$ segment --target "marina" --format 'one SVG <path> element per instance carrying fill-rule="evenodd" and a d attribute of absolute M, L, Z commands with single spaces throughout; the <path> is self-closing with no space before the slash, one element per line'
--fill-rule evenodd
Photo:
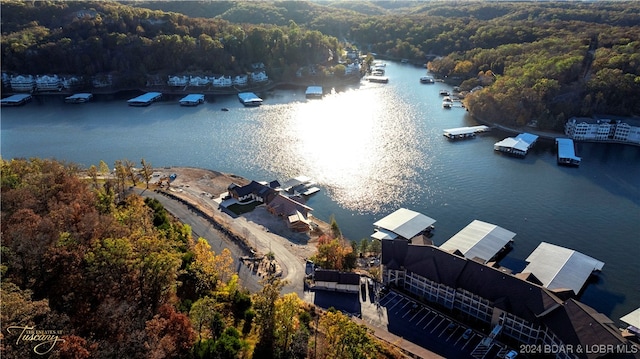
<path fill-rule="evenodd" d="M 94 97 L 91 93 L 78 93 L 67 97 L 65 97 L 65 102 L 68 103 L 76 104 L 85 103 L 89 101 Z"/>
<path fill-rule="evenodd" d="M 162 96 L 162 93 L 156 92 L 147 92 L 147 93 L 131 99 L 127 101 L 128 105 L 131 106 L 139 107 L 148 106 L 152 103 L 159 100 Z"/>
<path fill-rule="evenodd" d="M 242 93 L 238 93 L 238 98 L 239 100 L 244 106 L 249 107 L 254 107 L 259 106 L 263 103 L 263 99 L 262 99 L 252 92 L 240 92 Z"/>
<path fill-rule="evenodd" d="M 576 153 L 583 156 L 579 171 L 557 165 L 555 137 L 565 137 L 559 133 L 548 141 L 539 141 L 524 159 L 512 160 L 491 154 L 493 144 L 509 135 L 497 128 L 476 136 L 472 142 L 443 140 L 443 129 L 480 126 L 466 111 L 442 110 L 439 88 L 454 89 L 443 83 L 432 86 L 420 84 L 418 80 L 424 73 L 424 68 L 388 63 L 386 73 L 395 80 L 385 86 L 366 82 L 324 96 L 323 101 L 305 101 L 305 87 L 255 92 L 266 96 L 260 111 L 251 111 L 238 102 L 237 94 L 215 95 L 215 105 L 198 106 L 195 112 L 177 105 L 177 100 L 190 92 L 175 95 L 173 105 L 151 106 L 142 111 L 133 111 L 122 103 L 143 92 L 129 92 L 106 96 L 97 93 L 89 106 L 71 106 L 64 103 L 62 94 L 34 96 L 34 103 L 19 107 L 2 107 L 2 153 L 4 158 L 24 157 L 59 158 L 88 167 L 104 160 L 108 165 L 125 158 L 136 160 L 143 158 L 157 167 L 176 165 L 205 168 L 250 178 L 292 178 L 304 173 L 323 190 L 308 198 L 307 204 L 314 209 L 313 216 L 326 221 L 334 214 L 346 239 L 355 240 L 371 236 L 373 223 L 399 207 L 406 207 L 438 219 L 437 228 L 430 239 L 439 246 L 476 218 L 517 232 L 517 243 L 501 263 L 507 267 L 524 269 L 526 258 L 544 238 L 555 244 L 574 249 L 606 263 L 603 274 L 597 281 L 590 281 L 581 294 L 582 301 L 616 320 L 638 307 L 640 293 L 629 285 L 629 278 L 634 278 L 636 262 L 640 184 L 640 147 L 619 144 L 575 142 Z"/>
<path fill-rule="evenodd" d="M 205 95 L 203 94 L 190 94 L 186 96 L 179 100 L 179 104 L 182 106 L 196 106 L 205 102 Z"/>
<path fill-rule="evenodd" d="M 474 138 L 478 133 L 483 133 L 488 131 L 491 129 L 487 126 L 483 125 L 477 126 L 461 127 L 457 128 L 445 129 L 443 135 L 449 139 L 453 140 Z"/>
<path fill-rule="evenodd" d="M 581 158 L 575 155 L 575 146 L 573 140 L 566 138 L 557 138 L 555 141 L 557 149 L 557 162 L 559 165 L 576 166 L 580 166 Z"/>
<path fill-rule="evenodd" d="M 23 105 L 28 102 L 32 100 L 32 96 L 28 94 L 17 94 L 10 96 L 1 100 L 0 99 L 0 104 L 3 106 L 18 106 Z"/>

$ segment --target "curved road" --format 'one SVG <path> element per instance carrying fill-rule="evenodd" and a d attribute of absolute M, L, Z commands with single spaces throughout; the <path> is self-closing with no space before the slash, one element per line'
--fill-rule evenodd
<path fill-rule="evenodd" d="M 253 292 L 259 291 L 262 287 L 260 283 L 261 277 L 255 274 L 240 261 L 240 257 L 246 254 L 240 246 L 225 235 L 214 228 L 209 219 L 192 210 L 183 203 L 161 194 L 148 190 L 135 189 L 140 196 L 157 199 L 165 208 L 182 222 L 191 226 L 195 238 L 201 237 L 206 239 L 216 253 L 220 253 L 225 247 L 231 251 L 234 261 L 237 265 L 236 269 L 244 287 Z M 296 292 L 301 299 L 304 295 L 304 264 L 302 260 L 290 252 L 286 247 L 294 245 L 287 240 L 268 232 L 261 226 L 248 221 L 244 218 L 240 217 L 235 219 L 229 218 L 229 222 L 237 229 L 239 229 L 238 233 L 248 233 L 252 236 L 251 241 L 259 252 L 264 253 L 273 252 L 282 269 L 283 274 L 282 278 L 288 283 L 283 287 L 282 294 Z M 208 203 L 212 209 L 217 210 L 216 203 Z"/>

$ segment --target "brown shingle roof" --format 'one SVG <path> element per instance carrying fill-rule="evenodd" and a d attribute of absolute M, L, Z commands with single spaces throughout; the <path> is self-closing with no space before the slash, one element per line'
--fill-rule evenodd
<path fill-rule="evenodd" d="M 432 246 L 411 245 L 405 241 L 382 240 L 382 264 L 389 269 L 403 269 L 452 288 L 466 290 L 490 301 L 494 306 L 535 324 L 547 327 L 565 343 L 584 348 L 591 345 L 608 344 L 617 345 L 627 343 L 610 319 L 584 304 L 572 299 L 564 301 L 555 293 L 541 286 L 534 276 L 512 275 L 507 271 L 491 267 Z M 584 354 L 584 358 L 591 359 L 601 357 L 601 354 L 591 355 Z M 615 356 L 622 358 L 639 358 L 640 354 L 628 356 Z M 526 281 L 530 277 L 532 282 Z"/>

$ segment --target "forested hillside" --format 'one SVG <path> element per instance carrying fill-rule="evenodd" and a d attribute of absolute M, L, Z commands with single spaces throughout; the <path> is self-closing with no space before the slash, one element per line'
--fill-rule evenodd
<path fill-rule="evenodd" d="M 148 74 L 209 73 L 231 75 L 249 72 L 253 63 L 265 63 L 269 77 L 277 81 L 292 79 L 302 66 L 318 65 L 326 67 L 325 74 L 339 73 L 336 69 L 344 49 L 358 48 L 364 53 L 375 53 L 380 57 L 409 60 L 420 65 L 429 62 L 429 70 L 466 90 L 481 86 L 485 87 L 467 98 L 467 107 L 477 117 L 510 125 L 534 124 L 543 129 L 559 129 L 569 116 L 598 114 L 631 115 L 640 113 L 640 2 L 462 2 L 400 1 L 396 2 L 322 1 L 259 1 L 61 2 L 26 2 L 8 0 L 2 2 L 2 71 L 35 74 L 56 73 L 90 76 L 113 72 L 123 79 L 119 86 L 144 86 Z"/>
<path fill-rule="evenodd" d="M 296 293 L 280 296 L 283 283 L 274 278 L 265 279 L 261 292 L 251 294 L 244 290 L 234 271 L 236 267 L 228 249 L 215 254 L 205 239 L 192 239 L 190 227 L 173 219 L 158 201 L 128 193 L 131 161 L 116 161 L 117 177 L 109 178 L 107 164 L 90 169 L 85 180 L 75 165 L 40 159 L 1 161 L 1 214 L 2 254 L 0 296 L 2 332 L 0 356 L 8 358 L 71 358 L 306 358 L 312 354 L 319 358 L 397 358 L 393 350 L 375 340 L 366 329 L 339 312 L 321 313 L 299 299 Z M 23 330 L 48 333 L 49 337 L 23 337 Z"/>
<path fill-rule="evenodd" d="M 488 121 L 514 126 L 534 124 L 540 128 L 560 130 L 569 116 L 588 116 L 599 113 L 628 116 L 640 114 L 640 2 L 597 2 L 589 3 L 567 2 L 464 2 L 460 3 L 407 1 L 391 2 L 344 1 L 326 2 L 262 2 L 253 4 L 228 2 L 216 3 L 207 14 L 215 18 L 254 23 L 282 22 L 286 19 L 292 19 L 322 33 L 356 45 L 363 50 L 396 59 L 406 58 L 416 63 L 431 62 L 428 69 L 467 91 L 481 85 L 487 88 L 468 97 L 467 106 L 474 115 Z M 194 9 L 202 9 L 206 3 L 142 2 L 138 6 L 150 6 L 195 15 Z"/>

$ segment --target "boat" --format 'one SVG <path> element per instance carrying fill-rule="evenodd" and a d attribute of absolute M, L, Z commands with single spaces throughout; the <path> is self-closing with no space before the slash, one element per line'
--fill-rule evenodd
<path fill-rule="evenodd" d="M 13 95 L 8 97 L 1 100 L 0 101 L 0 105 L 3 106 L 19 106 L 31 101 L 32 97 L 31 95 L 27 94 L 15 94 Z"/>
<path fill-rule="evenodd" d="M 188 95 L 182 98 L 179 102 L 180 106 L 196 106 L 200 104 L 204 103 L 204 94 L 188 94 Z"/>
<path fill-rule="evenodd" d="M 435 79 L 433 77 L 429 76 L 422 76 L 420 79 L 420 83 L 427 84 L 433 84 L 435 83 Z"/>
<path fill-rule="evenodd" d="M 262 104 L 263 100 L 256 95 L 255 93 L 251 92 L 242 92 L 237 94 L 240 102 L 245 106 L 250 107 L 254 107 L 259 106 Z"/>
<path fill-rule="evenodd" d="M 153 102 L 157 101 L 158 100 L 162 97 L 162 93 L 158 92 L 149 92 L 144 94 L 137 97 L 131 99 L 127 101 L 128 105 L 137 107 L 148 106 Z"/>
<path fill-rule="evenodd" d="M 449 96 L 451 95 L 450 91 L 449 91 L 445 89 L 441 89 L 439 93 L 442 96 Z"/>
<path fill-rule="evenodd" d="M 78 93 L 67 97 L 65 97 L 65 102 L 68 103 L 78 104 L 81 103 L 85 103 L 89 101 L 94 97 L 91 93 Z"/>
<path fill-rule="evenodd" d="M 222 110 L 220 111 L 227 112 L 230 110 L 228 108 L 224 107 L 220 109 Z"/>
<path fill-rule="evenodd" d="M 449 109 L 453 107 L 453 101 L 449 96 L 445 96 L 443 99 L 442 104 L 443 108 Z"/>
<path fill-rule="evenodd" d="M 384 76 L 377 76 L 374 75 L 367 77 L 367 79 L 369 82 L 380 83 L 388 83 L 389 80 L 388 77 Z"/>

